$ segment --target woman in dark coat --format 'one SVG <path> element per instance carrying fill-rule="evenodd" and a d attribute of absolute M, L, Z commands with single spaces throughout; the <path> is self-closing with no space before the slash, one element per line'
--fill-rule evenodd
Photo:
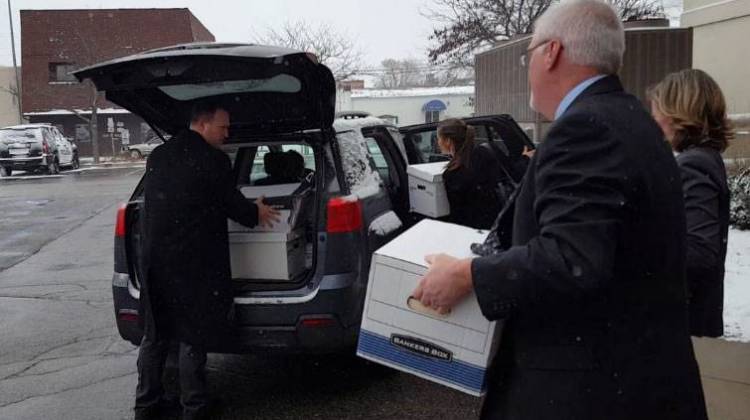
<path fill-rule="evenodd" d="M 450 206 L 450 215 L 447 219 L 454 223 L 481 229 L 489 229 L 500 210 L 499 200 L 496 193 L 497 184 L 500 178 L 499 165 L 495 158 L 491 149 L 475 145 L 474 139 L 475 135 L 474 128 L 459 119 L 447 119 L 439 124 L 437 132 L 438 136 L 438 144 L 442 153 L 450 155 L 451 158 L 443 175 L 443 180 Z"/>
<path fill-rule="evenodd" d="M 717 337 L 723 335 L 723 294 L 724 266 L 727 246 L 729 211 L 729 191 L 727 186 L 726 171 L 721 155 L 733 136 L 727 119 L 725 100 L 720 88 L 711 77 L 701 70 L 689 69 L 668 75 L 664 80 L 649 91 L 653 116 L 662 129 L 673 150 L 677 153 L 676 158 L 681 171 L 687 223 L 687 278 L 689 293 L 689 312 L 691 335 Z"/>

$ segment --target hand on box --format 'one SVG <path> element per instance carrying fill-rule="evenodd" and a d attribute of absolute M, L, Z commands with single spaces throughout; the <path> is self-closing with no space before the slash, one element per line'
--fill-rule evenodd
<path fill-rule="evenodd" d="M 473 286 L 471 276 L 471 259 L 458 259 L 445 254 L 426 255 L 425 259 L 430 267 L 412 294 L 414 298 L 418 299 L 421 303 L 438 311 L 443 314 L 447 313 L 467 295 L 471 292 Z"/>
<path fill-rule="evenodd" d="M 255 202 L 258 208 L 258 224 L 265 227 L 272 227 L 274 223 L 278 223 L 280 220 L 280 212 L 275 208 L 264 203 L 264 196 L 260 196 Z"/>

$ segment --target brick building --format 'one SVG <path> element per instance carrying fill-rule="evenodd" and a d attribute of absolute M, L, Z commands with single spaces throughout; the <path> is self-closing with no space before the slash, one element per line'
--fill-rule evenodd
<path fill-rule="evenodd" d="M 103 9 L 81 10 L 21 10 L 22 96 L 23 114 L 32 122 L 45 122 L 54 124 L 69 138 L 75 139 L 82 157 L 90 155 L 92 150 L 88 123 L 75 113 L 89 118 L 94 100 L 93 86 L 89 83 L 78 83 L 71 71 L 99 62 L 151 49 L 189 42 L 213 42 L 215 38 L 187 8 L 174 9 Z M 103 95 L 97 95 L 96 100 L 100 155 L 109 155 L 120 151 L 123 143 L 137 143 L 143 141 L 149 129 L 141 119 L 105 100 Z"/>

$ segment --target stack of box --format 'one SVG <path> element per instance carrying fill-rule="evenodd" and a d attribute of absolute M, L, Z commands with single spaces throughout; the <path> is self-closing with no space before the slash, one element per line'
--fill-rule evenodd
<path fill-rule="evenodd" d="M 480 310 L 476 297 L 473 292 L 444 316 L 423 306 L 409 297 L 428 268 L 424 258 L 427 254 L 444 253 L 460 258 L 471 257 L 470 244 L 476 242 L 483 242 L 488 232 L 432 220 L 423 220 L 375 252 L 373 256 L 357 352 L 359 356 L 477 396 L 483 395 L 485 387 L 485 374 L 496 348 L 496 338 L 501 324 L 486 320 Z"/>
<path fill-rule="evenodd" d="M 228 225 L 232 278 L 239 280 L 246 279 L 284 281 L 292 280 L 305 269 L 305 246 L 303 229 L 295 227 L 299 212 L 295 211 L 293 193 L 300 183 L 266 186 L 247 186 L 240 189 L 243 195 L 252 201 L 261 196 L 265 196 L 265 203 L 277 207 L 280 212 L 280 221 L 271 227 L 259 226 L 250 228 L 229 220 Z"/>

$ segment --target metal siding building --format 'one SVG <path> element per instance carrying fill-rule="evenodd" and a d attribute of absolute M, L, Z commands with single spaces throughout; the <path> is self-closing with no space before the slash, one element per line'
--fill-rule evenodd
<path fill-rule="evenodd" d="M 528 84 L 527 69 L 520 66 L 520 57 L 528 47 L 531 37 L 527 36 L 504 44 L 475 56 L 476 76 L 476 115 L 509 114 L 515 118 L 524 129 L 534 131 L 534 140 L 539 141 L 545 130 L 549 123 L 540 115 L 531 110 L 529 106 L 530 92 Z M 620 75 L 622 81 L 627 91 L 636 95 L 646 104 L 645 99 L 646 89 L 663 78 L 666 74 L 692 66 L 692 28 L 637 27 L 626 30 L 626 50 Z"/>

